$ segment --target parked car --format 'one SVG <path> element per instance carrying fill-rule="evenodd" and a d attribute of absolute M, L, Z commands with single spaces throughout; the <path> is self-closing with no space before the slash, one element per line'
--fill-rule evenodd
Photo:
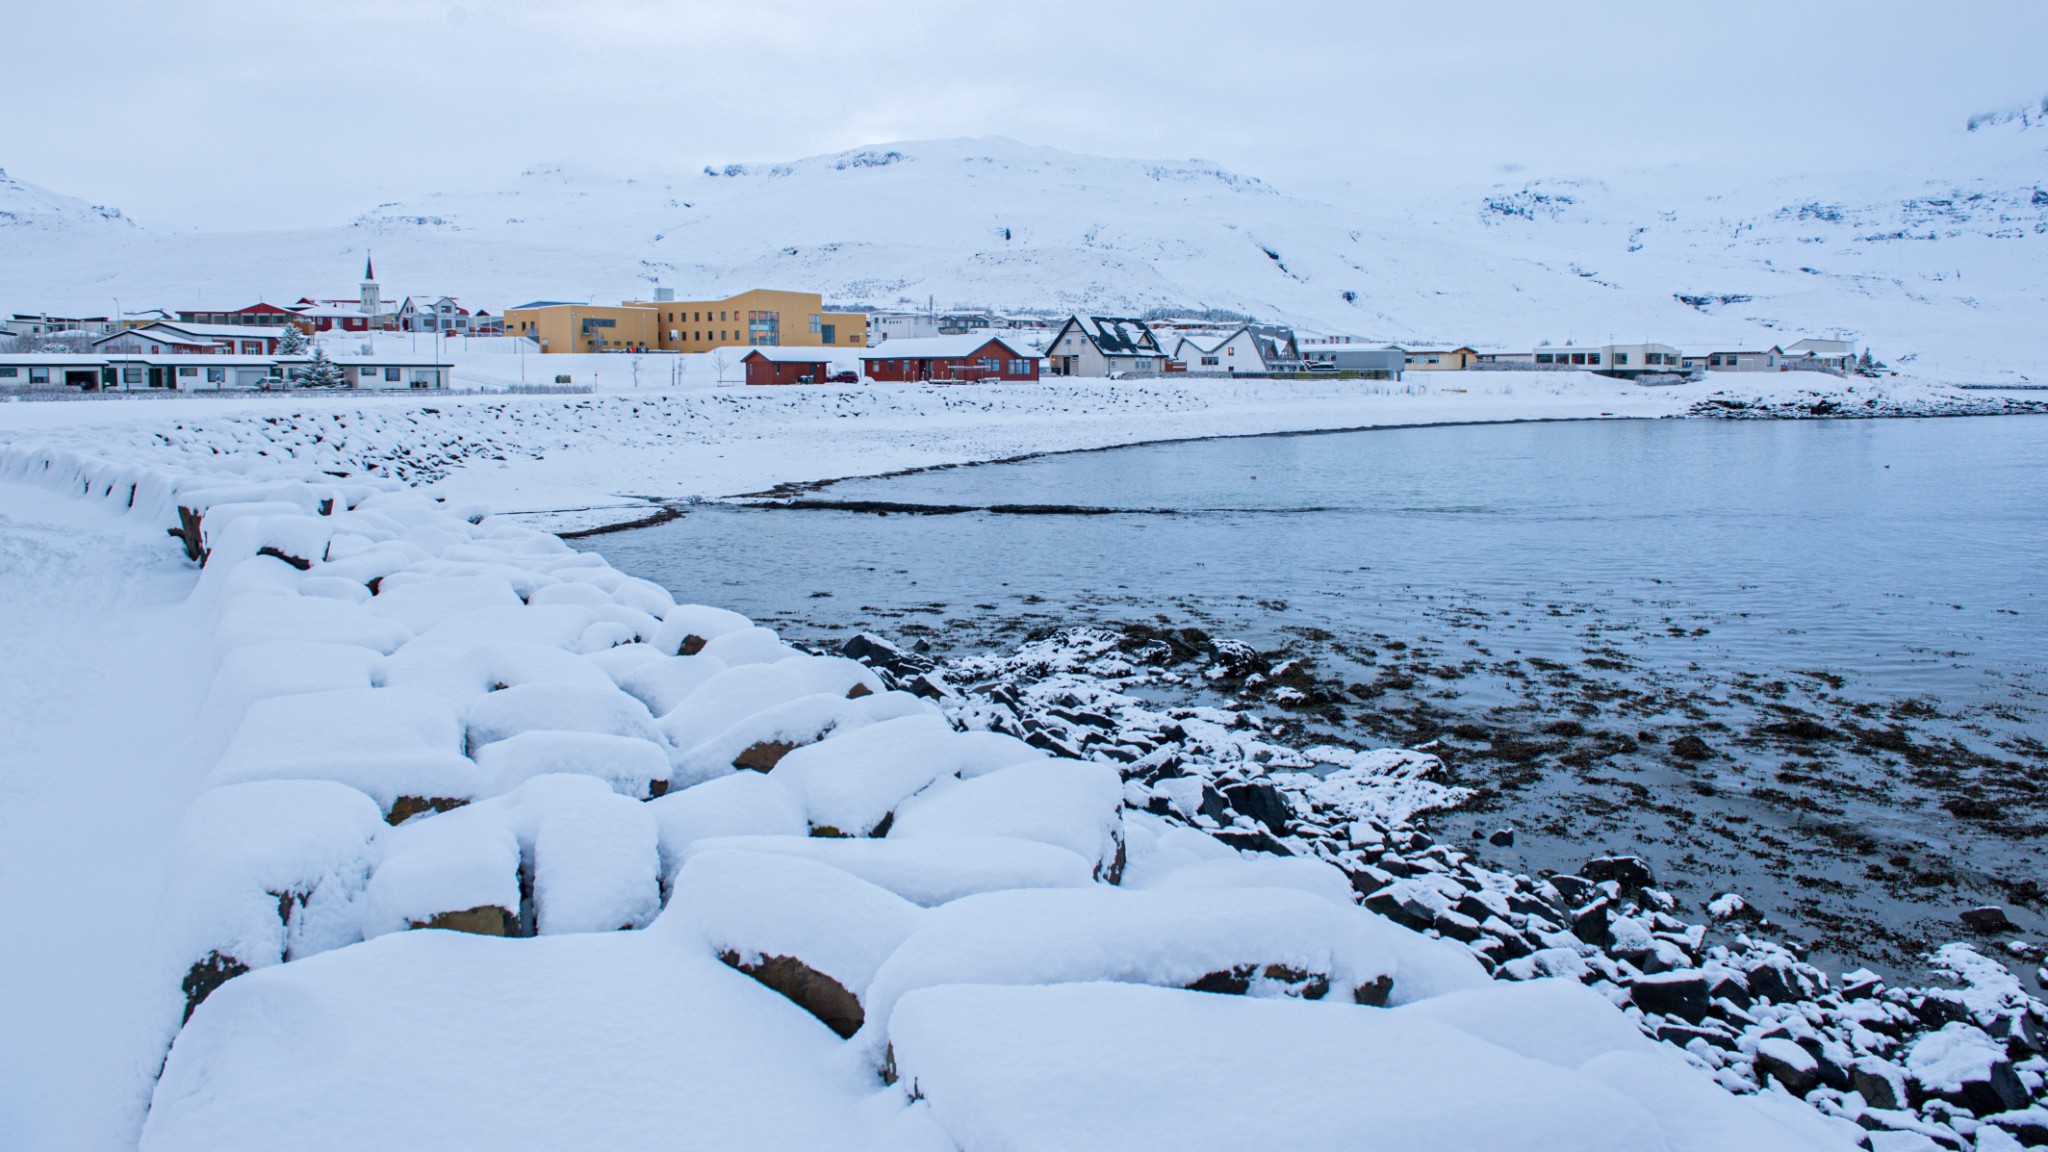
<path fill-rule="evenodd" d="M 860 379 L 858 372 L 848 371 L 843 371 L 826 376 L 826 381 L 830 383 L 840 383 L 845 384 L 858 383 Z"/>

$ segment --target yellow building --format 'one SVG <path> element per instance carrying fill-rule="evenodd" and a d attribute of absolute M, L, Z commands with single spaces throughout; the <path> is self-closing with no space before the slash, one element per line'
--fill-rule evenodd
<path fill-rule="evenodd" d="M 545 353 L 625 351 L 702 352 L 728 346 L 866 347 L 866 317 L 864 313 L 826 312 L 819 294 L 759 289 L 718 301 L 626 301 L 616 307 L 544 300 L 505 310 L 505 335 L 533 337 Z"/>
<path fill-rule="evenodd" d="M 1461 346 L 1456 348 L 1410 350 L 1405 352 L 1405 364 L 1408 371 L 1464 371 L 1478 361 L 1478 353 L 1472 348 Z"/>

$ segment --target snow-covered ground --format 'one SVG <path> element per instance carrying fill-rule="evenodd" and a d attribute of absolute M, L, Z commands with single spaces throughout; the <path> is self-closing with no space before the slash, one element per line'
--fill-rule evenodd
<path fill-rule="evenodd" d="M 1496 984 L 1469 951 L 1358 907 L 1347 875 L 1327 862 L 1248 857 L 1187 823 L 1143 809 L 1110 761 L 1060 757 L 972 723 L 844 658 L 802 653 L 729 611 L 682 603 L 502 511 L 632 505 L 868 472 L 1171 437 L 1468 420 L 1677 415 L 1721 386 L 1645 389 L 1588 376 L 1475 374 L 1402 384 L 1065 382 L 1000 388 L 642 389 L 578 396 L 266 397 L 0 404 L 0 599 L 9 654 L 0 915 L 5 915 L 6 1143 L 40 1148 L 143 1148 L 668 1145 L 943 1149 L 1349 1147 L 1368 1129 L 1405 1148 L 1849 1149 L 1861 1131 L 1774 1088 L 1733 1096 L 1695 1056 L 1647 1040 L 1619 996 L 1552 979 Z M 1862 411 L 1977 401 L 1916 384 L 1828 381 L 1829 403 Z M 1973 1049 L 1927 1073 L 1949 1091 L 2002 1090 L 2012 1068 Z M 1772 376 L 1745 399 L 1790 404 L 1821 381 Z M 165 535 L 184 509 L 206 563 L 196 574 Z M 1362 773 L 1334 800 L 1385 811 Z"/>
<path fill-rule="evenodd" d="M 530 358 L 601 390 L 589 395 L 275 396 L 19 403 L 0 408 L 0 441 L 29 439 L 89 451 L 121 451 L 128 459 L 247 474 L 310 468 L 335 476 L 392 478 L 501 513 L 540 514 L 533 522 L 562 529 L 631 520 L 664 503 L 726 496 L 849 476 L 1180 438 L 1467 422 L 1676 416 L 1710 399 L 1796 407 L 1825 397 L 1844 413 L 2001 407 L 2007 394 L 1961 392 L 1905 378 L 1864 381 L 1801 373 L 1714 376 L 1694 384 L 1649 388 L 1581 372 L 1412 373 L 1400 383 L 1367 381 L 1064 380 L 982 387 L 887 385 L 772 388 L 720 387 L 707 356 L 643 357 L 643 387 L 631 385 L 629 356 Z M 456 351 L 456 383 L 472 387 L 502 386 L 516 355 Z M 669 387 L 668 359 L 675 359 L 683 384 Z"/>

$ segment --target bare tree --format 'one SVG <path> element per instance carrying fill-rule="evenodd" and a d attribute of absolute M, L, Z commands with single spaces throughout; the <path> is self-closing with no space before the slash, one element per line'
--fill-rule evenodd
<path fill-rule="evenodd" d="M 731 357 L 728 349 L 721 347 L 711 352 L 711 361 L 717 373 L 717 384 L 722 385 L 726 382 L 725 377 L 731 363 Z"/>

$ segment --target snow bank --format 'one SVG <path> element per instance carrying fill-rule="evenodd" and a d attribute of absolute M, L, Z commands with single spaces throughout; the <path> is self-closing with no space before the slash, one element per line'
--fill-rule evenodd
<path fill-rule="evenodd" d="M 537 930 L 541 933 L 592 932 L 637 928 L 652 920 L 660 907 L 656 819 L 638 802 L 614 793 L 547 814 L 540 822 L 534 837 L 534 894 Z"/>
<path fill-rule="evenodd" d="M 603 734 L 660 744 L 661 736 L 644 704 L 611 686 L 607 678 L 603 687 L 550 683 L 528 683 L 490 692 L 470 703 L 464 714 L 468 745 L 473 750 L 529 731 L 556 730 Z"/>
<path fill-rule="evenodd" d="M 933 909 L 876 974 L 866 1001 L 872 1019 L 885 1019 L 895 1002 L 915 989 L 944 984 L 1038 984 L 1108 981 L 1244 994 L 1379 1003 L 1387 999 L 1395 960 L 1366 924 L 1371 914 L 1338 907 L 1298 891 L 1246 889 L 1193 892 L 1127 892 L 1104 884 L 1081 889 L 999 891 L 966 897 Z"/>
<path fill-rule="evenodd" d="M 553 773 L 583 774 L 603 779 L 620 795 L 646 799 L 658 784 L 665 789 L 670 769 L 668 755 L 662 747 L 645 739 L 575 731 L 533 730 L 479 748 L 474 756 L 484 779 L 478 795 L 491 796 L 506 794 L 535 776 Z"/>
<path fill-rule="evenodd" d="M 872 1077 L 852 1076 L 839 1056 L 839 1041 L 799 1009 L 704 953 L 700 941 L 658 930 L 501 940 L 450 932 L 406 932 L 235 979 L 220 989 L 179 1035 L 159 1080 L 140 1144 L 146 1152 L 213 1152 L 218 1149 L 287 1148 L 300 1152 L 352 1152 L 366 1148 L 599 1148 L 649 1152 L 679 1145 L 789 1152 L 827 1148 L 861 1152 L 943 1152 L 950 1147 L 918 1110 L 876 1093 Z"/>
<path fill-rule="evenodd" d="M 813 828 L 837 835 L 868 836 L 893 814 L 898 804 L 941 777 L 959 772 L 964 746 L 948 723 L 935 713 L 892 719 L 790 752 L 774 768 L 776 779 L 798 797 Z"/>
<path fill-rule="evenodd" d="M 482 781 L 475 764 L 460 754 L 462 736 L 452 708 L 432 695 L 393 688 L 337 690 L 271 698 L 254 703 L 206 783 L 210 787 L 263 779 L 328 779 L 347 784 L 370 796 L 388 813 L 401 797 L 464 800 L 475 796 Z"/>
<path fill-rule="evenodd" d="M 1117 1152 L 1137 1148 L 1236 1151 L 1248 1148 L 1525 1150 L 1529 1152 L 1666 1152 L 1658 1121 L 1640 1106 L 1590 1078 L 1519 1056 L 1450 1028 L 1384 1011 L 1343 1005 L 1269 1001 L 1113 984 L 1086 983 L 1043 987 L 933 986 L 907 995 L 888 1021 L 896 1076 L 925 1099 L 934 1118 L 963 1152 Z"/>
<path fill-rule="evenodd" d="M 178 977 L 212 953 L 251 969 L 278 963 L 296 951 L 292 946 L 302 934 L 317 944 L 327 943 L 328 926 L 321 921 L 363 888 L 370 869 L 372 841 L 385 827 L 378 806 L 359 792 L 330 781 L 280 780 L 236 784 L 204 791 L 185 814 L 176 839 L 165 922 Z"/>
<path fill-rule="evenodd" d="M 892 838 L 999 836 L 1028 839 L 1065 848 L 1088 860 L 1100 875 L 1114 883 L 1121 875 L 1124 850 L 1120 814 L 1123 801 L 1122 781 L 1115 768 L 1091 763 L 1047 760 L 1000 769 L 966 781 L 944 780 L 902 805 L 888 834 Z"/>
<path fill-rule="evenodd" d="M 709 945 L 724 961 L 784 993 L 842 1036 L 850 1036 L 862 1025 L 864 999 L 877 971 L 917 925 L 924 911 L 889 891 L 829 865 L 790 854 L 723 849 L 693 854 L 676 879 L 671 915 L 679 910 L 700 927 Z"/>
<path fill-rule="evenodd" d="M 879 886 L 915 904 L 930 907 L 982 892 L 1036 888 L 1080 888 L 1093 883 L 1093 862 L 1069 850 L 1045 843 L 1002 836 L 925 837 L 914 839 L 842 839 L 811 837 L 800 834 L 721 836 L 696 840 L 683 851 L 686 860 L 706 851 L 739 850 L 797 856 L 831 866 Z"/>
<path fill-rule="evenodd" d="M 691 845 L 710 838 L 740 836 L 804 836 L 808 826 L 800 803 L 788 790 L 770 778 L 754 772 L 742 772 L 669 793 L 647 804 L 656 821 L 664 876 L 671 876 L 681 867 Z"/>

